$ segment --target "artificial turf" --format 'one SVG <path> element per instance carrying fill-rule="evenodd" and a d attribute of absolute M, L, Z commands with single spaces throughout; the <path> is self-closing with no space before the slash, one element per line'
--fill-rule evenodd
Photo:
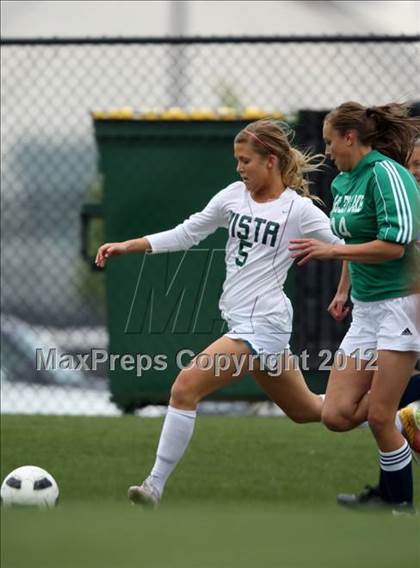
<path fill-rule="evenodd" d="M 420 517 L 394 517 L 387 512 L 354 513 L 335 506 L 335 494 L 340 491 L 359 491 L 366 482 L 375 482 L 377 475 L 377 453 L 370 432 L 363 428 L 344 434 L 335 434 L 318 425 L 297 425 L 283 418 L 237 417 L 199 417 L 190 447 L 168 483 L 161 507 L 156 513 L 128 505 L 126 498 L 127 487 L 142 480 L 152 464 L 163 420 L 133 417 L 110 418 L 3 416 L 1 476 L 21 465 L 32 464 L 45 468 L 53 474 L 60 486 L 60 504 L 54 511 L 2 510 L 2 567 L 7 568 L 33 567 L 40 568 L 74 568 L 79 567 L 124 568 L 134 566 L 187 568 L 272 566 L 289 568 L 370 567 L 415 567 L 420 561 Z M 413 468 L 418 507 L 420 503 L 420 473 Z"/>

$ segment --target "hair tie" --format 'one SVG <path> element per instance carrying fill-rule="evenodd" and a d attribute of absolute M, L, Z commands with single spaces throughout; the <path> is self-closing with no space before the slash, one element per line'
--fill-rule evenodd
<path fill-rule="evenodd" d="M 254 139 L 260 144 L 270 151 L 270 153 L 275 153 L 274 149 L 268 144 L 266 143 L 257 136 L 257 135 L 250 131 L 246 129 L 245 128 L 245 132 Z"/>

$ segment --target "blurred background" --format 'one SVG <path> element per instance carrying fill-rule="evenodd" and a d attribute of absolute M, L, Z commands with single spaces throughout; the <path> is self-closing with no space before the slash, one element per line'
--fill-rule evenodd
<path fill-rule="evenodd" d="M 113 35 L 124 36 L 147 36 L 158 37 L 170 35 L 251 35 L 340 34 L 414 34 L 419 32 L 419 7 L 417 1 L 382 1 L 368 0 L 363 2 L 353 1 L 225 1 L 221 3 L 216 1 L 83 1 L 6 1 L 2 2 L 2 35 L 11 37 L 70 37 L 79 36 L 100 37 Z"/>
<path fill-rule="evenodd" d="M 245 123 L 266 114 L 276 115 L 294 126 L 298 145 L 322 152 L 321 121 L 326 111 L 350 98 L 370 106 L 395 100 L 411 102 L 413 112 L 419 114 L 420 89 L 419 2 L 252 2 L 21 2 L 2 2 L 1 207 L 2 413 L 17 413 L 118 415 L 152 403 L 162 403 L 169 383 L 161 388 L 162 397 L 137 393 L 133 377 L 125 385 L 129 392 L 123 399 L 115 386 L 121 375 L 109 374 L 106 364 L 93 371 L 60 369 L 43 372 L 35 370 L 35 349 L 56 349 L 56 354 L 85 354 L 94 348 L 123 352 L 122 327 L 110 313 L 120 283 L 93 269 L 92 256 L 97 245 L 112 237 L 132 238 L 146 231 L 147 208 L 124 228 L 124 215 L 152 200 L 153 187 L 143 188 L 141 181 L 160 172 L 163 184 L 175 178 L 179 156 L 192 150 L 196 138 L 204 164 L 173 183 L 179 199 L 173 212 L 155 213 L 153 228 L 163 229 L 193 212 L 193 192 L 212 178 L 212 194 L 207 186 L 203 195 L 213 194 L 235 178 L 233 157 L 229 156 L 214 179 L 219 163 L 205 164 L 208 143 L 223 138 L 222 151 L 229 153 L 234 132 Z M 324 312 L 339 274 L 336 266 L 323 267 L 314 263 L 294 286 L 296 348 L 335 348 L 346 329 L 329 321 Z M 334 172 L 330 170 L 314 180 L 315 190 L 329 206 L 328 186 Z M 130 166 L 114 157 L 129 144 L 137 149 Z M 121 204 L 130 185 L 140 190 L 143 201 Z M 121 281 L 128 276 L 134 292 L 139 264 L 120 273 Z M 237 391 L 226 398 L 259 399 L 257 394 Z M 113 228 L 109 220 L 118 213 L 123 228 Z M 216 128 L 202 135 L 209 122 Z M 179 140 L 190 141 L 182 151 Z M 307 320 L 306 313 L 323 314 Z M 149 152 L 142 162 L 142 149 Z"/>

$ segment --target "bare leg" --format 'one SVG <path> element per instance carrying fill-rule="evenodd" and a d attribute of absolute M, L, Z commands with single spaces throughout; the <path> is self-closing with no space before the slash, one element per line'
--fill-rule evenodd
<path fill-rule="evenodd" d="M 196 408 L 199 401 L 204 397 L 214 391 L 227 385 L 243 376 L 248 370 L 250 348 L 244 341 L 222 337 L 211 345 L 201 354 L 195 358 L 189 368 L 182 370 L 179 374 L 172 388 L 170 402 L 162 430 L 157 450 L 155 463 L 148 477 L 141 486 L 133 486 L 129 488 L 129 499 L 135 503 L 152 505 L 156 506 L 159 502 L 166 482 L 172 472 L 183 456 L 188 446 L 193 433 L 196 415 Z"/>
<path fill-rule="evenodd" d="M 401 352 L 384 350 L 378 352 L 378 370 L 375 374 L 369 396 L 369 403 L 368 422 L 377 442 L 379 449 L 385 452 L 395 450 L 403 444 L 404 438 L 395 426 L 395 415 L 398 409 L 399 402 L 410 378 L 417 355 L 413 352 Z"/>
<path fill-rule="evenodd" d="M 181 371 L 172 387 L 169 405 L 175 408 L 187 410 L 195 410 L 200 400 L 211 393 L 241 378 L 248 370 L 248 363 L 250 348 L 245 342 L 225 337 L 221 337 L 212 344 L 193 360 L 190 367 Z M 219 373 L 215 365 L 216 359 L 219 361 Z M 208 365 L 204 354 L 208 356 Z M 243 364 L 238 372 L 239 365 Z"/>
<path fill-rule="evenodd" d="M 283 364 L 284 371 L 278 376 L 272 376 L 268 372 L 257 370 L 252 373 L 257 382 L 266 393 L 272 401 L 276 403 L 285 413 L 289 418 L 298 423 L 317 422 L 321 421 L 321 413 L 323 402 L 319 396 L 310 391 L 300 370 L 292 365 L 287 366 Z"/>
<path fill-rule="evenodd" d="M 347 357 L 345 361 L 345 366 L 343 370 L 334 369 L 331 371 L 328 383 L 325 400 L 322 412 L 322 422 L 330 429 L 336 431 L 344 431 L 352 429 L 367 420 L 368 410 L 368 393 L 373 379 L 374 371 L 364 369 L 367 365 L 368 361 L 361 361 L 355 358 Z"/>

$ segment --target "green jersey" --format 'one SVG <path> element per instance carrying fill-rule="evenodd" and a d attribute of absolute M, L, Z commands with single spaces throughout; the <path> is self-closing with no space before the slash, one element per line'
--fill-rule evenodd
<path fill-rule="evenodd" d="M 330 214 L 332 231 L 339 237 L 344 239 L 347 244 L 358 244 L 379 240 L 397 243 L 405 247 L 404 257 L 376 264 L 349 262 L 349 266 L 352 284 L 352 296 L 359 301 L 375 301 L 404 296 L 411 293 L 415 275 L 413 270 L 414 262 L 413 256 L 416 254 L 415 241 L 417 235 L 420 210 L 419 192 L 414 178 L 409 171 L 400 164 L 377 151 L 373 150 L 362 158 L 351 171 L 341 173 L 333 180 L 332 189 L 334 200 L 332 210 Z"/>

